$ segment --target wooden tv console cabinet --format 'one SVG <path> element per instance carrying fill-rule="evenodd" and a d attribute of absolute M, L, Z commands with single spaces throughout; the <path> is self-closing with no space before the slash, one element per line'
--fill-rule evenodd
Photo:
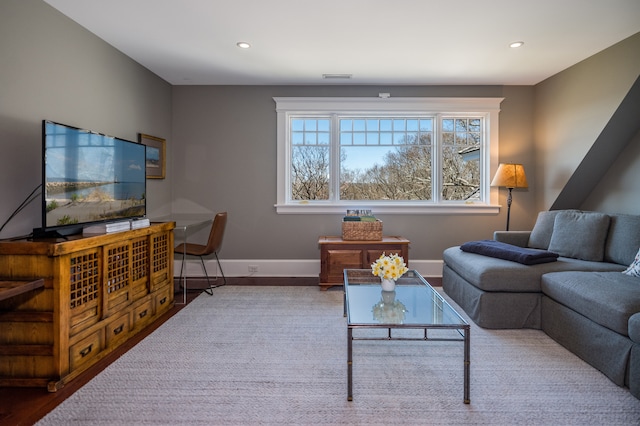
<path fill-rule="evenodd" d="M 0 280 L 29 281 L 44 279 L 44 286 L 0 301 L 0 386 L 45 387 L 53 393 L 144 328 L 174 305 L 173 270 L 174 222 L 151 224 L 148 228 L 88 237 L 72 236 L 67 239 L 25 240 L 0 242 Z"/>

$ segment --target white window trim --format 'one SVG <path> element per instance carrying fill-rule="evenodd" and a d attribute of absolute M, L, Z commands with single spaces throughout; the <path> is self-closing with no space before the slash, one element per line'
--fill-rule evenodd
<path fill-rule="evenodd" d="M 490 182 L 498 167 L 499 130 L 499 120 L 500 104 L 504 98 L 442 98 L 436 97 L 424 98 L 414 97 L 410 98 L 332 97 L 275 97 L 277 117 L 277 202 L 275 206 L 278 214 L 344 214 L 348 208 L 370 208 L 377 214 L 499 214 L 498 189 L 487 185 L 483 189 L 484 197 L 489 203 L 474 202 L 462 203 L 405 202 L 345 201 L 319 201 L 309 202 L 305 201 L 287 202 L 285 183 L 289 181 L 289 170 L 285 167 L 290 154 L 290 148 L 287 143 L 289 130 L 289 115 L 304 113 L 351 113 L 378 114 L 385 112 L 403 114 L 479 114 L 487 117 L 485 131 L 489 141 L 489 149 L 484 151 L 483 165 L 481 170 L 483 182 Z"/>

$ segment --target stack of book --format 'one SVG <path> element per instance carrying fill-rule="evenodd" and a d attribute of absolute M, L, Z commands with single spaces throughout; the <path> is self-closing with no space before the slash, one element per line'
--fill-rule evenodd
<path fill-rule="evenodd" d="M 350 222 L 374 222 L 377 220 L 370 209 L 348 209 L 345 217 L 344 215 L 343 221 Z"/>
<path fill-rule="evenodd" d="M 87 226 L 83 228 L 83 235 L 93 235 L 113 233 L 118 232 L 127 231 L 131 229 L 131 225 L 129 221 L 125 221 L 113 222 L 105 223 L 101 223 Z"/>
<path fill-rule="evenodd" d="M 350 222 L 374 222 L 377 220 L 375 216 L 371 215 L 363 216 L 358 216 L 346 215 L 348 216 L 344 216 L 343 221 Z"/>

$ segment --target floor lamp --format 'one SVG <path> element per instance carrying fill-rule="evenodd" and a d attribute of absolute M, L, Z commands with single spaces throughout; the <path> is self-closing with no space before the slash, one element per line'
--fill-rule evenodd
<path fill-rule="evenodd" d="M 509 232 L 510 212 L 512 201 L 512 192 L 513 188 L 527 188 L 528 186 L 523 164 L 505 163 L 500 163 L 497 171 L 491 183 L 491 186 L 504 187 L 508 188 L 506 230 Z"/>

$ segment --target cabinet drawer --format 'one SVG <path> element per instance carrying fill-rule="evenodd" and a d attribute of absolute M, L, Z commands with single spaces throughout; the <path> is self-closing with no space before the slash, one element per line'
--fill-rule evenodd
<path fill-rule="evenodd" d="M 145 302 L 137 306 L 133 310 L 132 328 L 134 329 L 142 327 L 151 321 L 154 317 L 153 312 L 153 301 L 154 300 L 150 299 Z"/>
<path fill-rule="evenodd" d="M 108 322 L 107 326 L 105 327 L 106 345 L 108 347 L 116 345 L 121 341 L 126 339 L 130 330 L 130 316 L 128 312 L 124 314 L 119 316 L 115 319 Z"/>
<path fill-rule="evenodd" d="M 327 251 L 326 265 L 327 277 L 326 276 L 328 282 L 343 282 L 343 269 L 362 269 L 362 250 L 358 249 L 352 250 L 335 250 L 331 249 Z"/>
<path fill-rule="evenodd" d="M 168 285 L 160 289 L 154 297 L 155 301 L 155 314 L 158 315 L 170 309 L 173 305 L 173 287 Z"/>
<path fill-rule="evenodd" d="M 98 322 L 99 318 L 99 307 L 97 306 L 97 302 L 93 302 L 87 306 L 83 306 L 83 309 L 77 308 L 71 311 L 70 312 L 69 327 L 70 336 L 74 335 L 94 324 Z"/>
<path fill-rule="evenodd" d="M 70 346 L 69 352 L 70 360 L 70 368 L 72 371 L 89 362 L 95 358 L 102 350 L 102 331 L 99 330 L 92 334 Z"/>
<path fill-rule="evenodd" d="M 404 254 L 402 247 L 389 246 L 382 249 L 370 249 L 366 250 L 366 260 L 364 268 L 370 267 L 370 265 L 376 261 L 383 254 L 387 255 L 396 254 L 404 258 L 406 263 L 409 259 Z"/>

